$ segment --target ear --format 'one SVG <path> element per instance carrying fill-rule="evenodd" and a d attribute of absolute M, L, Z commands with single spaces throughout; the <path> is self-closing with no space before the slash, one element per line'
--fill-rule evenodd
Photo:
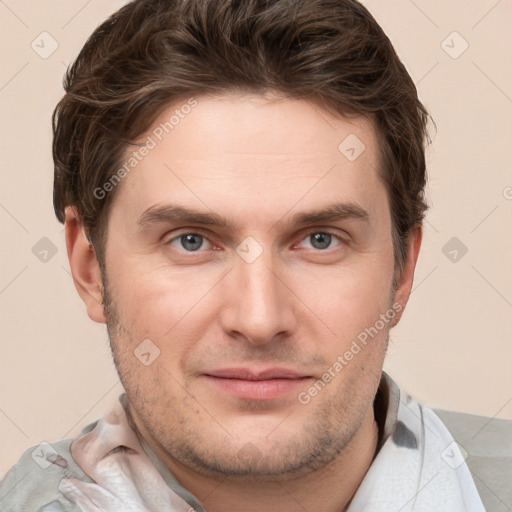
<path fill-rule="evenodd" d="M 402 273 L 399 277 L 394 293 L 393 304 L 400 304 L 401 308 L 393 318 L 391 321 L 391 327 L 394 327 L 399 321 L 404 311 L 410 295 L 412 287 L 415 269 L 420 249 L 422 238 L 422 225 L 415 225 L 410 232 L 407 241 L 407 252 Z"/>
<path fill-rule="evenodd" d="M 101 290 L 102 286 L 101 273 L 94 249 L 86 237 L 83 227 L 75 207 L 67 207 L 65 210 L 65 234 L 68 257 L 70 264 L 71 271 L 75 286 L 80 296 L 86 305 L 88 316 L 93 320 L 99 323 L 106 323 L 106 319 L 104 315 Z"/>

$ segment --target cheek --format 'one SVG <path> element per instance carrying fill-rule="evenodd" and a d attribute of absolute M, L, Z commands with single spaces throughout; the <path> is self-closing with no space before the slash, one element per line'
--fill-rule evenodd
<path fill-rule="evenodd" d="M 210 294 L 219 278 L 219 269 L 194 269 L 192 280 L 190 268 L 173 268 L 160 262 L 151 265 L 150 257 L 127 259 L 113 271 L 111 280 L 115 291 L 115 304 L 118 311 L 120 321 L 128 332 L 122 343 L 123 349 L 126 353 L 131 352 L 145 339 L 150 339 L 162 353 L 166 361 L 176 364 L 186 351 L 190 349 L 194 340 L 199 339 L 209 324 L 208 316 L 212 307 Z"/>
<path fill-rule="evenodd" d="M 380 314 L 385 312 L 390 306 L 389 302 L 391 294 L 392 278 L 392 257 L 385 258 L 380 257 L 370 257 L 356 265 L 341 266 L 337 268 L 331 267 L 319 267 L 301 276 L 294 276 L 297 286 L 298 294 L 310 308 L 317 317 L 334 331 L 338 339 L 346 341 L 346 337 L 357 335 L 359 331 L 374 324 Z"/>

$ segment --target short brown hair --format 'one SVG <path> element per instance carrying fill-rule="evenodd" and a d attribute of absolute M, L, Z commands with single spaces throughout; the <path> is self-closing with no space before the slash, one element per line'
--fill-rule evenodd
<path fill-rule="evenodd" d="M 396 269 L 401 272 L 406 255 L 408 234 L 413 226 L 422 222 L 427 207 L 424 197 L 428 113 L 418 98 L 416 88 L 388 38 L 367 9 L 355 0 L 135 0 L 123 7 L 97 28 L 67 72 L 64 83 L 65 95 L 53 113 L 54 207 L 59 222 L 64 222 L 65 206 L 75 206 L 93 244 L 100 264 L 103 269 L 108 215 L 116 189 L 101 199 L 92 192 L 109 180 L 121 163 L 128 147 L 147 130 L 164 107 L 180 98 L 229 92 L 263 93 L 270 89 L 290 98 L 309 100 L 338 115 L 359 114 L 371 119 L 379 135 L 382 172 L 390 203 Z"/>

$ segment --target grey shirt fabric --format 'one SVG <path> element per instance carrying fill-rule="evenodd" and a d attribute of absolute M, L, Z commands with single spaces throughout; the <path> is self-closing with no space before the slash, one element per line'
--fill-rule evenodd
<path fill-rule="evenodd" d="M 460 447 L 486 508 L 487 512 L 504 512 L 512 510 L 512 421 L 494 419 L 446 411 L 435 411 Z M 0 512 L 84 512 L 81 508 L 67 499 L 59 490 L 59 483 L 64 478 L 75 478 L 84 482 L 95 483 L 73 459 L 70 450 L 71 438 L 29 448 L 24 452 L 17 463 L 7 474 L 0 484 Z M 378 454 L 385 468 L 387 462 L 381 458 L 390 444 L 411 448 L 417 440 L 398 418 L 400 407 L 405 408 L 405 396 L 391 378 L 384 373 L 374 404 L 375 414 L 379 429 Z M 170 471 L 164 466 L 144 440 L 139 436 L 142 447 L 167 486 L 183 499 L 197 512 L 207 512 L 198 500 L 178 483 Z M 365 478 L 355 497 L 364 499 L 363 493 L 371 492 L 371 482 Z M 85 426 L 79 437 L 94 431 L 97 421 Z M 127 396 L 123 393 L 119 398 L 124 410 L 127 411 Z M 372 466 L 379 460 L 377 455 Z M 134 426 L 128 417 L 129 426 Z"/>
<path fill-rule="evenodd" d="M 435 409 L 435 413 L 439 416 L 456 441 L 468 455 L 466 462 L 471 472 L 477 488 L 488 512 L 512 512 L 512 421 L 508 420 Z"/>

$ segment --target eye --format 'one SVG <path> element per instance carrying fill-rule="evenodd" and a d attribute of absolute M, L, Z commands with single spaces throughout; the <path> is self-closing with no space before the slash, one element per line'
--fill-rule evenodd
<path fill-rule="evenodd" d="M 190 252 L 198 251 L 200 248 L 205 249 L 209 248 L 208 244 L 211 245 L 209 241 L 203 236 L 199 234 L 195 233 L 185 233 L 171 239 L 168 244 L 178 248 L 185 251 Z M 206 245 L 208 247 L 203 247 Z"/>
<path fill-rule="evenodd" d="M 324 250 L 333 247 L 333 242 L 337 242 L 336 245 L 339 245 L 341 242 L 340 238 L 335 235 L 325 232 L 311 232 L 306 236 L 298 246 L 303 247 L 305 242 L 309 242 L 310 246 L 305 248 L 312 248 L 318 250 Z"/>

